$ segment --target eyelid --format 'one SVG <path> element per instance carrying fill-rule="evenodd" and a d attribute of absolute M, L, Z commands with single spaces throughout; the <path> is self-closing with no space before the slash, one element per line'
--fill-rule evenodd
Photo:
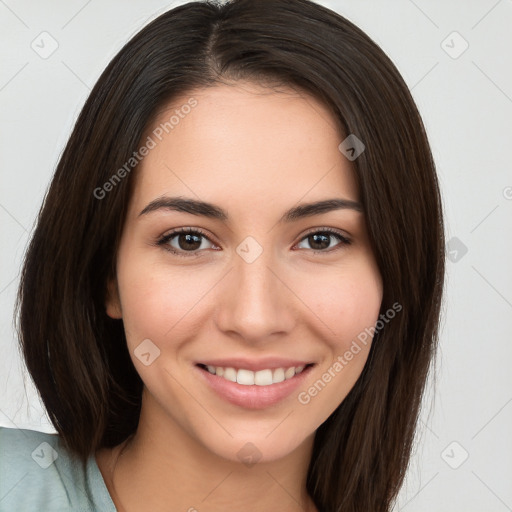
<path fill-rule="evenodd" d="M 298 241 L 293 247 L 306 239 L 309 235 L 317 233 L 328 233 L 337 237 L 340 243 L 331 248 L 323 250 L 308 249 L 309 252 L 318 253 L 330 253 L 336 250 L 341 246 L 351 245 L 352 239 L 339 229 L 327 227 L 313 227 L 304 233 Z M 213 241 L 211 236 L 202 229 L 197 227 L 187 226 L 188 227 L 176 228 L 161 236 L 156 242 L 156 246 L 166 246 L 168 241 L 169 241 L 177 235 L 191 233 L 200 235 L 209 241 L 214 245 L 221 246 L 214 241 Z M 171 247 L 164 247 L 164 249 L 176 255 L 188 257 L 200 256 L 204 250 L 188 251 L 178 250 Z"/>
<path fill-rule="evenodd" d="M 351 239 L 349 235 L 339 229 L 327 227 L 315 227 L 305 232 L 302 236 L 299 241 L 301 241 L 305 238 L 311 234 L 318 233 L 323 233 L 327 232 L 339 236 L 346 244 L 351 243 Z M 320 252 L 325 252 L 324 250 Z"/>
<path fill-rule="evenodd" d="M 191 233 L 200 235 L 214 245 L 218 245 L 207 232 L 200 228 L 191 226 L 177 228 L 169 231 L 158 238 L 155 245 L 159 246 L 163 246 L 164 250 L 168 251 L 175 255 L 189 257 L 199 256 L 203 250 L 189 251 L 178 250 L 169 246 L 168 247 L 168 242 L 177 235 Z"/>

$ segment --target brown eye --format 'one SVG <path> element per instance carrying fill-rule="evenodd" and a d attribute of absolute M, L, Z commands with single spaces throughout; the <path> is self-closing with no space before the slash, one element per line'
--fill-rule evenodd
<path fill-rule="evenodd" d="M 162 237 L 157 243 L 157 245 L 162 246 L 167 250 L 175 254 L 182 256 L 197 256 L 200 250 L 210 248 L 203 243 L 206 241 L 213 245 L 213 244 L 203 232 L 197 229 L 186 228 L 188 229 L 183 229 L 175 230 Z"/>
<path fill-rule="evenodd" d="M 179 248 L 185 250 L 194 250 L 198 249 L 201 245 L 201 235 L 196 235 L 188 233 L 180 233 L 171 238 L 176 238 Z"/>
<path fill-rule="evenodd" d="M 329 230 L 324 229 L 309 233 L 299 242 L 307 241 L 310 249 L 316 252 L 331 252 L 326 249 L 332 248 L 334 249 L 340 246 L 348 245 L 351 243 L 349 239 L 342 235 L 340 232 L 328 229 Z M 333 239 L 337 239 L 340 243 L 331 246 Z"/>

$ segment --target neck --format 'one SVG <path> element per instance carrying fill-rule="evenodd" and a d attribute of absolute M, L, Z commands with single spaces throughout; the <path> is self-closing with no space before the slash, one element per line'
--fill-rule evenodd
<path fill-rule="evenodd" d="M 144 404 L 137 431 L 131 438 L 109 451 L 104 450 L 97 455 L 97 461 L 118 512 L 134 512 L 149 510 L 157 512 L 170 510 L 188 512 L 232 512 L 244 509 L 259 512 L 278 509 L 282 512 L 316 512 L 316 508 L 306 491 L 306 478 L 314 437 L 309 438 L 293 452 L 278 460 L 254 463 L 228 460 L 213 453 L 186 432 L 175 422 L 167 420 L 165 430 L 154 427 L 162 423 L 144 413 Z"/>

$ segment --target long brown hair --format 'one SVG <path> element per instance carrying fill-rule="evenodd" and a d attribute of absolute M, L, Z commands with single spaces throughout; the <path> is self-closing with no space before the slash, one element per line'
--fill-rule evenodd
<path fill-rule="evenodd" d="M 124 46 L 101 75 L 80 114 L 49 186 L 24 263 L 16 307 L 21 347 L 28 368 L 52 422 L 66 446 L 84 462 L 97 448 L 118 445 L 136 430 L 140 413 L 142 382 L 130 360 L 122 321 L 109 319 L 105 311 L 106 282 L 115 275 L 116 254 L 135 172 L 127 172 L 108 194 L 94 194 L 133 156 L 147 127 L 161 107 L 190 90 L 243 79 L 270 86 L 284 84 L 306 91 L 328 106 L 347 134 L 355 134 L 367 147 L 354 163 L 371 244 L 383 279 L 382 314 L 398 302 L 404 309 L 375 335 L 366 365 L 350 393 L 316 432 L 306 487 L 318 508 L 331 512 L 388 512 L 393 505 L 407 469 L 426 380 L 437 345 L 444 272 L 444 239 L 442 209 L 436 172 L 424 126 L 408 88 L 391 60 L 367 35 L 342 16 L 309 0 L 235 0 L 227 2 L 193 2 L 173 8 L 150 23 Z"/>

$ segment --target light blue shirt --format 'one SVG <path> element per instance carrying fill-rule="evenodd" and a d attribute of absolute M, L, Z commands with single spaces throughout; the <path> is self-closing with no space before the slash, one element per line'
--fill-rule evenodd
<path fill-rule="evenodd" d="M 58 435 L 29 430 L 0 427 L 0 512 L 117 512 L 93 455 L 89 457 L 85 473 L 78 458 L 64 448 Z"/>
<path fill-rule="evenodd" d="M 94 456 L 89 456 L 85 473 L 78 458 L 64 448 L 57 434 L 50 434 L 31 430 L 0 427 L 0 512 L 117 512 L 97 464 Z"/>

